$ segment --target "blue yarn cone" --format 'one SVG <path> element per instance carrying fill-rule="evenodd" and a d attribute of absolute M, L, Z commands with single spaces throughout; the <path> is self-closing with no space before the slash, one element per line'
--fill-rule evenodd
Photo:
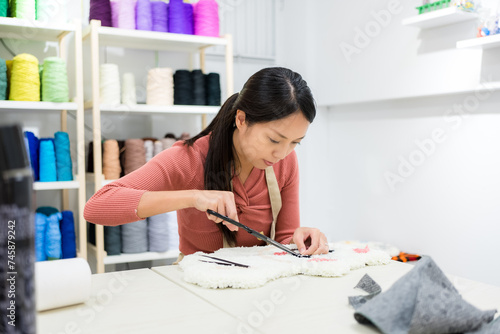
<path fill-rule="evenodd" d="M 56 132 L 54 135 L 54 140 L 56 163 L 57 181 L 73 181 L 72 166 L 71 156 L 70 149 L 70 142 L 69 138 L 68 133 L 64 132 Z"/>
<path fill-rule="evenodd" d="M 45 252 L 45 239 L 47 220 L 47 216 L 40 213 L 35 213 L 35 249 L 36 261 L 44 261 L 48 259 Z"/>
<path fill-rule="evenodd" d="M 39 139 L 31 132 L 26 131 L 24 134 L 28 141 L 29 154 L 31 166 L 33 170 L 33 180 L 38 182 L 39 178 Z"/>
<path fill-rule="evenodd" d="M 45 239 L 45 250 L 48 260 L 60 259 L 62 255 L 61 238 L 60 224 L 59 222 L 62 218 L 62 213 L 56 213 L 47 217 L 47 225 Z"/>
<path fill-rule="evenodd" d="M 52 182 L 57 181 L 56 160 L 54 144 L 53 139 L 49 138 L 44 138 L 40 140 L 39 157 L 39 180 L 42 182 Z"/>
<path fill-rule="evenodd" d="M 71 258 L 76 258 L 76 241 L 74 219 L 73 212 L 69 211 L 62 211 L 62 219 L 60 223 L 61 238 L 62 246 L 62 259 Z"/>

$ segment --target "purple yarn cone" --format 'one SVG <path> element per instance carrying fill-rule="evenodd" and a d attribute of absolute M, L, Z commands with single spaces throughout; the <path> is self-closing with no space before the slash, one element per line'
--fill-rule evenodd
<path fill-rule="evenodd" d="M 149 31 L 153 30 L 152 12 L 152 8 L 150 0 L 138 0 L 136 8 L 136 28 L 139 30 L 145 30 Z"/>
<path fill-rule="evenodd" d="M 167 18 L 167 4 L 161 1 L 153 1 L 152 3 L 151 1 L 152 13 L 152 31 L 166 32 L 168 31 Z"/>
<path fill-rule="evenodd" d="M 101 26 L 105 26 L 112 27 L 111 7 L 110 0 L 90 0 L 89 20 L 101 20 Z"/>

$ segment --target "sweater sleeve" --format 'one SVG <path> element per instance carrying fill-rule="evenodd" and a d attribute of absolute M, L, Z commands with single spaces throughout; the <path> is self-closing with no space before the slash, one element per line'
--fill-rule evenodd
<path fill-rule="evenodd" d="M 293 233 L 300 226 L 299 203 L 299 177 L 298 162 L 296 152 L 292 151 L 284 161 L 286 163 L 282 168 L 284 169 L 278 174 L 277 172 L 278 179 L 283 186 L 281 189 L 281 193 L 282 207 L 278 216 L 276 226 L 276 231 L 275 240 L 283 244 L 288 244 L 292 242 Z"/>
<path fill-rule="evenodd" d="M 137 213 L 138 204 L 143 194 L 147 191 L 168 191 L 193 189 L 199 182 L 199 175 L 203 175 L 203 163 L 200 154 L 192 147 L 188 147 L 181 144 L 177 144 L 169 149 L 163 151 L 137 170 L 105 186 L 95 193 L 87 202 L 84 209 L 84 217 L 87 221 L 97 224 L 114 226 L 141 220 Z"/>

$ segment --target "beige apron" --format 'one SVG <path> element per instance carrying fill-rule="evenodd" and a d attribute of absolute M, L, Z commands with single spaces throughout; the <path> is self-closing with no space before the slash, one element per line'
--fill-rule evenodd
<path fill-rule="evenodd" d="M 270 198 L 271 207 L 273 219 L 270 232 L 270 238 L 274 240 L 275 238 L 275 234 L 277 218 L 282 206 L 281 196 L 278 184 L 274 170 L 272 166 L 265 169 L 266 181 Z M 227 248 L 231 247 L 223 234 L 223 248 Z M 183 259 L 184 255 L 183 253 L 180 253 L 178 259 L 172 264 L 177 264 Z"/>

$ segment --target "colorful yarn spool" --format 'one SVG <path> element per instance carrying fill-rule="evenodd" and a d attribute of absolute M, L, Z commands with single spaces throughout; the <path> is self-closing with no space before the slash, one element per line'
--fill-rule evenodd
<path fill-rule="evenodd" d="M 55 152 L 54 143 L 52 138 L 43 138 L 40 140 L 39 157 L 39 180 L 42 182 L 53 182 L 57 181 L 56 160 Z"/>
<path fill-rule="evenodd" d="M 90 0 L 89 21 L 94 20 L 101 20 L 101 26 L 107 26 L 112 27 L 111 5 L 109 0 Z"/>
<path fill-rule="evenodd" d="M 14 57 L 12 67 L 10 81 L 10 90 L 9 99 L 19 101 L 40 101 L 40 83 L 38 61 L 36 57 L 28 54 L 21 54 Z"/>
<path fill-rule="evenodd" d="M 184 5 L 185 25 L 185 34 L 188 34 L 193 35 L 194 33 L 194 20 L 193 13 L 194 9 L 192 4 L 184 2 L 183 5 Z"/>
<path fill-rule="evenodd" d="M 36 261 L 43 261 L 47 260 L 45 249 L 45 236 L 46 232 L 47 220 L 46 221 L 47 216 L 41 213 L 36 212 L 35 215 L 35 251 Z"/>
<path fill-rule="evenodd" d="M 105 250 L 108 255 L 119 255 L 121 252 L 121 226 L 104 226 L 104 244 Z"/>
<path fill-rule="evenodd" d="M 168 212 L 163 214 L 156 215 L 154 216 L 148 217 L 147 222 L 148 229 L 149 249 L 150 252 L 166 252 L 168 249 L 168 245 L 169 237 L 168 239 L 169 225 L 168 223 L 169 219 Z"/>
<path fill-rule="evenodd" d="M 193 105 L 193 83 L 190 71 L 186 70 L 177 70 L 174 75 L 174 105 Z"/>
<path fill-rule="evenodd" d="M 163 150 L 165 150 L 173 146 L 173 145 L 176 141 L 176 138 L 162 138 L 161 141 L 163 145 Z"/>
<path fill-rule="evenodd" d="M 194 31 L 195 35 L 210 36 L 215 37 L 219 37 L 219 24 L 218 5 L 215 0 L 199 0 L 194 6 L 193 11 Z"/>
<path fill-rule="evenodd" d="M 187 34 L 192 33 L 190 28 L 192 25 L 192 16 L 193 14 L 192 5 L 188 4 L 185 5 L 182 0 L 170 0 L 168 10 L 168 32 L 173 33 Z M 191 20 L 191 22 L 188 21 Z"/>
<path fill-rule="evenodd" d="M 161 152 L 163 151 L 163 144 L 160 140 L 156 140 L 154 143 L 154 148 L 153 152 L 154 156 L 155 156 Z"/>
<path fill-rule="evenodd" d="M 135 82 L 135 78 L 133 73 L 125 73 L 123 74 L 122 83 L 122 104 L 129 105 L 134 105 L 137 103 L 136 90 Z"/>
<path fill-rule="evenodd" d="M 152 140 L 144 140 L 145 157 L 146 161 L 147 162 L 153 158 L 154 154 L 154 144 Z"/>
<path fill-rule="evenodd" d="M 54 143 L 56 159 L 56 163 L 57 181 L 69 181 L 73 180 L 72 167 L 71 155 L 70 148 L 70 142 L 69 138 L 68 133 L 64 132 L 56 132 L 54 135 Z"/>
<path fill-rule="evenodd" d="M 148 235 L 147 220 L 142 220 L 122 225 L 121 228 L 121 233 L 122 253 L 140 253 L 148 251 Z"/>
<path fill-rule="evenodd" d="M 205 80 L 205 76 L 201 70 L 193 70 L 191 73 L 191 78 L 193 87 L 193 91 L 192 96 L 193 97 L 192 104 L 195 105 L 206 105 L 206 101 Z"/>
<path fill-rule="evenodd" d="M 8 83 L 7 68 L 6 61 L 0 58 L 0 100 L 7 100 L 7 93 Z"/>
<path fill-rule="evenodd" d="M 221 96 L 220 77 L 218 73 L 210 73 L 206 75 L 205 79 L 206 105 L 212 106 L 221 106 Z"/>
<path fill-rule="evenodd" d="M 44 59 L 41 84 L 42 88 L 42 101 L 55 102 L 69 102 L 69 93 L 67 71 L 65 61 L 58 57 L 49 57 Z"/>
<path fill-rule="evenodd" d="M 119 146 L 117 140 L 106 140 L 103 144 L 103 157 L 102 161 L 103 161 L 102 171 L 106 180 L 114 180 L 120 178 L 121 168 L 119 158 Z"/>
<path fill-rule="evenodd" d="M 68 6 L 67 0 L 56 0 L 58 1 L 50 0 L 36 0 L 36 18 L 38 21 L 56 23 L 66 23 L 68 20 L 68 16 L 67 11 L 68 9 L 67 4 Z"/>
<path fill-rule="evenodd" d="M 167 12 L 168 5 L 164 2 L 160 1 L 152 1 L 151 3 L 152 15 L 152 30 L 155 31 L 162 32 L 166 32 L 168 31 Z"/>
<path fill-rule="evenodd" d="M 112 23 L 113 27 L 124 29 L 136 29 L 136 20 L 135 16 L 136 16 L 135 12 L 136 0 L 121 0 L 119 1 L 111 1 L 112 19 Z"/>
<path fill-rule="evenodd" d="M 76 238 L 74 220 L 73 212 L 69 211 L 61 211 L 62 217 L 60 223 L 61 241 L 62 259 L 72 258 L 76 258 Z"/>
<path fill-rule="evenodd" d="M 177 221 L 177 211 L 173 211 L 166 213 L 167 220 L 168 236 L 167 246 L 168 244 L 168 250 L 178 250 L 179 248 L 178 222 Z"/>
<path fill-rule="evenodd" d="M 28 148 L 29 152 L 30 162 L 33 172 L 33 181 L 38 181 L 39 179 L 39 142 L 38 138 L 31 132 L 28 131 L 24 132 L 25 137 L 28 141 Z"/>
<path fill-rule="evenodd" d="M 146 163 L 145 154 L 144 143 L 142 139 L 129 139 L 125 141 L 125 174 L 128 174 L 136 170 L 141 167 Z"/>
<path fill-rule="evenodd" d="M 47 222 L 45 238 L 45 250 L 48 260 L 53 260 L 60 259 L 62 255 L 62 244 L 61 239 L 62 239 L 59 221 L 62 219 L 62 214 L 58 212 L 49 216 L 46 218 Z"/>
<path fill-rule="evenodd" d="M 9 0 L 0 0 L 0 17 L 7 17 L 8 15 L 9 4 Z"/>
<path fill-rule="evenodd" d="M 152 8 L 150 0 L 138 0 L 136 7 L 136 30 L 144 30 L 149 31 L 153 30 Z"/>
<path fill-rule="evenodd" d="M 34 21 L 36 18 L 36 1 L 34 0 L 12 0 L 10 1 L 11 7 L 11 12 L 12 16 L 17 18 L 30 20 Z"/>
<path fill-rule="evenodd" d="M 120 85 L 119 72 L 118 65 L 114 64 L 101 64 L 100 69 L 100 103 L 110 105 L 119 105 L 121 100 L 120 91 Z"/>
<path fill-rule="evenodd" d="M 149 105 L 174 105 L 174 85 L 173 70 L 170 68 L 154 68 L 148 71 L 147 86 L 147 92 L 146 103 Z"/>

